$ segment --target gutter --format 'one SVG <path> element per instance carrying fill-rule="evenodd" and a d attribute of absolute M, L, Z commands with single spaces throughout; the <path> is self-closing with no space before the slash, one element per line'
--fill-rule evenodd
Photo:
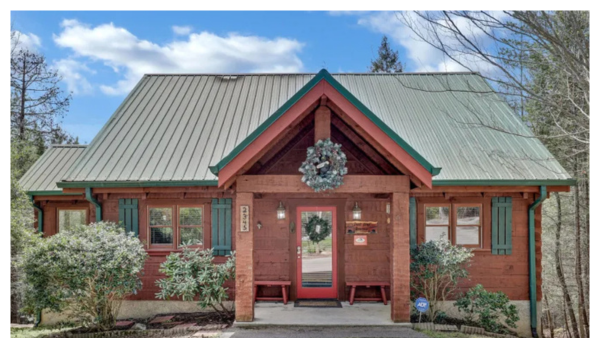
<path fill-rule="evenodd" d="M 96 208 L 96 222 L 100 222 L 102 219 L 102 207 L 100 203 L 92 196 L 92 188 L 90 187 L 86 187 L 85 190 L 85 196 L 86 200 L 93 204 Z"/>
<path fill-rule="evenodd" d="M 29 198 L 33 206 L 38 212 L 38 232 L 42 233 L 43 231 L 43 210 L 40 206 L 35 203 L 33 195 L 30 195 Z"/>
<path fill-rule="evenodd" d="M 536 338 L 538 337 L 537 330 L 537 291 L 536 284 L 537 284 L 536 269 L 535 234 L 535 209 L 537 209 L 547 197 L 547 187 L 542 185 L 540 188 L 540 196 L 529 206 L 528 213 L 528 236 L 529 240 L 528 244 L 529 254 L 529 277 L 530 311 L 530 320 L 532 337 Z"/>

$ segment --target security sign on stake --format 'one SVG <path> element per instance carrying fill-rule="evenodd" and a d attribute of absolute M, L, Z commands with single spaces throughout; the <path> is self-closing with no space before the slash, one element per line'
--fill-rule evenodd
<path fill-rule="evenodd" d="M 422 312 L 426 312 L 429 308 L 429 303 L 427 300 L 427 299 L 420 297 L 415 302 L 415 306 L 418 311 L 424 313 Z"/>

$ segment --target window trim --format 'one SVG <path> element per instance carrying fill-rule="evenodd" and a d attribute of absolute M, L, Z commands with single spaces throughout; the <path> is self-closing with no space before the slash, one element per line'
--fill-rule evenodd
<path fill-rule="evenodd" d="M 205 210 L 205 203 L 202 203 L 187 201 L 180 203 L 166 203 L 162 202 L 154 203 L 149 203 L 146 207 L 145 226 L 147 230 L 146 231 L 147 246 L 149 250 L 168 251 L 175 251 L 180 249 L 180 227 L 187 228 L 202 228 L 203 239 L 201 244 L 191 246 L 194 248 L 199 248 L 201 249 L 211 247 L 206 245 L 206 239 L 207 233 L 206 228 L 207 226 Z M 179 214 L 180 208 L 200 208 L 202 211 L 202 224 L 199 226 L 180 226 L 179 221 Z M 170 208 L 172 211 L 172 226 L 150 226 L 150 208 Z M 170 244 L 153 244 L 151 241 L 151 228 L 168 228 L 173 228 L 173 242 Z"/>
<path fill-rule="evenodd" d="M 68 207 L 57 207 L 56 210 L 56 233 L 60 233 L 60 212 L 61 210 L 66 211 L 70 211 L 81 210 L 85 211 L 86 215 L 85 217 L 86 221 L 86 225 L 90 223 L 90 212 L 88 207 L 82 206 L 70 206 Z"/>
<path fill-rule="evenodd" d="M 456 245 L 456 228 L 460 226 L 475 226 L 479 227 L 479 244 L 460 244 L 461 246 L 469 248 L 479 249 L 483 249 L 483 207 L 482 203 L 452 203 L 453 208 L 452 212 L 453 232 L 453 244 Z M 479 207 L 479 225 L 468 224 L 458 225 L 458 207 Z"/>
<path fill-rule="evenodd" d="M 452 224 L 452 203 L 424 203 L 424 232 L 423 237 L 426 243 L 427 242 L 426 233 L 428 227 L 448 227 L 448 240 L 452 242 L 452 231 L 453 233 Z M 449 210 L 448 224 L 444 224 L 428 225 L 427 222 L 427 208 L 431 207 L 447 207 Z"/>

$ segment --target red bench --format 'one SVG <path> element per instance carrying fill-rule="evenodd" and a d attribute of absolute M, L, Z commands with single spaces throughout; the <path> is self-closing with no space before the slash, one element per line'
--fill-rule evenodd
<path fill-rule="evenodd" d="M 385 291 L 385 287 L 389 287 L 391 283 L 385 282 L 346 282 L 346 286 L 351 287 L 350 294 L 349 302 L 351 306 L 355 301 L 383 301 L 384 305 L 387 305 L 387 299 Z M 368 288 L 373 287 L 379 287 L 381 296 L 378 298 L 355 298 L 356 287 L 364 287 Z"/>
<path fill-rule="evenodd" d="M 254 281 L 254 301 L 260 300 L 269 301 L 277 301 L 281 300 L 286 305 L 288 301 L 288 292 L 287 288 L 291 285 L 291 281 Z M 282 290 L 282 297 L 257 297 L 258 291 L 258 286 L 274 287 L 273 286 L 279 287 L 280 286 Z"/>

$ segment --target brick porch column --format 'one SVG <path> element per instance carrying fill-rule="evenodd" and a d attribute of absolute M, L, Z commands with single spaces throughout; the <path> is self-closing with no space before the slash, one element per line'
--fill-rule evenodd
<path fill-rule="evenodd" d="M 406 192 L 396 192 L 392 194 L 391 209 L 392 217 L 392 227 L 390 235 L 391 239 L 390 251 L 391 250 L 390 258 L 391 267 L 390 272 L 392 277 L 391 284 L 391 319 L 395 322 L 410 322 L 410 250 L 409 227 L 409 195 L 407 186 Z"/>
<path fill-rule="evenodd" d="M 234 215 L 236 221 L 234 222 L 236 238 L 236 277 L 235 281 L 236 285 L 235 294 L 235 313 L 236 321 L 243 322 L 251 322 L 254 318 L 253 285 L 254 278 L 253 251 L 254 242 L 253 239 L 253 231 L 254 227 L 253 216 L 254 212 L 253 207 L 253 193 L 236 193 L 235 211 L 233 210 Z M 240 218 L 241 212 L 241 206 L 248 205 L 250 210 L 249 221 L 249 228 L 247 232 L 241 232 L 241 222 Z"/>

